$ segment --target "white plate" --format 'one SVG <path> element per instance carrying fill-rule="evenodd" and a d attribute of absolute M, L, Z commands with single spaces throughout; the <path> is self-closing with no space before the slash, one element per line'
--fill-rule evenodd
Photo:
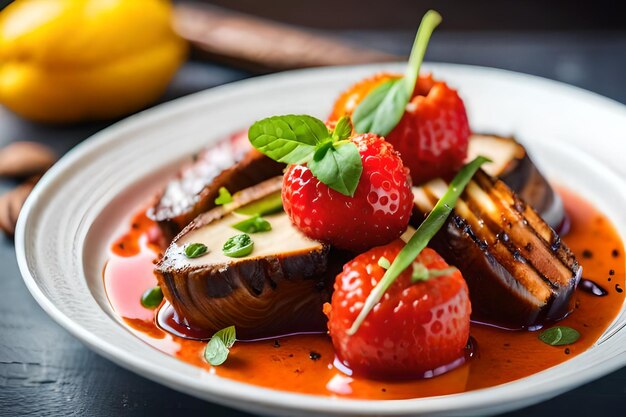
<path fill-rule="evenodd" d="M 384 69 L 402 70 L 397 64 L 298 71 L 257 78 L 209 90 L 151 109 L 104 130 L 71 151 L 44 176 L 25 205 L 17 227 L 16 246 L 19 265 L 28 288 L 47 313 L 86 345 L 110 360 L 148 378 L 191 395 L 249 411 L 274 415 L 421 415 L 426 414 L 465 415 L 503 412 L 542 401 L 626 365 L 626 315 L 624 311 L 596 345 L 565 363 L 523 379 L 491 388 L 453 395 L 410 400 L 376 401 L 351 400 L 303 395 L 267 389 L 223 379 L 157 351 L 127 331 L 112 312 L 103 289 L 102 273 L 108 246 L 128 217 L 154 193 L 181 160 L 204 146 L 265 116 L 288 113 L 306 113 L 324 117 L 329 111 L 336 94 L 363 77 Z M 626 107 L 600 96 L 544 79 L 492 69 L 452 65 L 436 64 L 426 67 L 461 91 L 469 113 L 473 130 L 515 135 L 528 146 L 537 163 L 551 179 L 572 186 L 605 211 L 618 228 L 623 240 L 626 236 L 626 177 L 624 129 L 626 125 Z"/>

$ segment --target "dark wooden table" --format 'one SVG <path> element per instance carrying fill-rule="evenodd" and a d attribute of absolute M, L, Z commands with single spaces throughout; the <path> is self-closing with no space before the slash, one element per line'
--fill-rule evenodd
<path fill-rule="evenodd" d="M 0 416 L 36 415 L 139 416 L 145 415 L 154 416 L 177 414 L 192 416 L 242 416 L 246 414 L 201 401 L 151 382 L 119 367 L 89 350 L 50 319 L 33 300 L 22 281 L 18 270 L 12 241 L 0 236 L 0 386 Z M 444 33 L 434 36 L 428 55 L 428 60 L 492 66 L 524 72 L 559 80 L 591 90 L 626 103 L 626 33 L 553 33 L 549 34 L 473 33 Z M 599 380 L 544 403 L 512 413 L 507 416 L 586 416 L 591 415 L 624 416 L 626 407 L 626 367 Z M 33 140 L 47 143 L 62 153 L 110 123 L 89 124 L 73 127 L 52 127 L 32 124 L 19 119 L 0 108 L 0 146 L 15 140 Z M 206 63 L 190 62 L 181 70 L 164 99 L 169 99 L 251 76 L 245 72 Z M 395 53 L 407 53 L 413 35 L 409 33 L 345 32 L 339 35 Z M 0 180 L 0 193 L 9 188 L 12 183 Z"/>

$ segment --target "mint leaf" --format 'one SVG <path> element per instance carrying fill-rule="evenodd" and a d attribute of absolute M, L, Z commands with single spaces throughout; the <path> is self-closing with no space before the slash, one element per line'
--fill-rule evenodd
<path fill-rule="evenodd" d="M 266 220 L 258 215 L 246 219 L 230 226 L 245 233 L 255 233 L 268 231 L 272 230 L 271 224 Z"/>
<path fill-rule="evenodd" d="M 160 305 L 163 299 L 163 293 L 159 285 L 146 290 L 142 295 L 140 301 L 143 307 L 150 309 L 154 309 Z"/>
<path fill-rule="evenodd" d="M 204 359 L 210 364 L 214 366 L 219 366 L 225 362 L 229 354 L 229 350 L 234 344 L 236 340 L 236 333 L 235 326 L 230 326 L 217 332 L 216 332 L 208 342 L 204 352 Z"/>
<path fill-rule="evenodd" d="M 214 201 L 216 205 L 222 205 L 230 203 L 234 200 L 230 192 L 224 187 L 220 187 L 218 192 L 220 192 L 218 196 Z"/>
<path fill-rule="evenodd" d="M 353 121 L 356 131 L 360 133 L 373 133 L 383 136 L 388 135 L 399 123 L 412 96 L 419 75 L 419 71 L 432 33 L 441 21 L 441 15 L 430 9 L 424 16 L 420 24 L 413 46 L 405 74 L 403 78 L 388 80 L 371 91 L 356 108 L 353 114 Z"/>
<path fill-rule="evenodd" d="M 351 136 L 353 128 L 352 123 L 349 116 L 342 116 L 339 120 L 335 126 L 334 130 L 332 134 L 333 141 L 339 141 L 347 139 Z"/>
<path fill-rule="evenodd" d="M 287 115 L 270 117 L 256 122 L 248 130 L 248 136 L 252 145 L 261 152 L 276 161 L 291 164 L 298 164 L 307 162 L 313 156 L 316 146 L 331 137 L 327 128 L 321 120 L 305 115 Z"/>
<path fill-rule="evenodd" d="M 186 245 L 184 249 L 185 256 L 188 258 L 195 258 L 199 257 L 203 255 L 207 252 L 207 246 L 201 243 L 191 243 L 187 245 Z"/>
<path fill-rule="evenodd" d="M 356 108 L 352 117 L 355 130 L 359 133 L 375 133 L 384 136 L 390 132 L 385 129 L 377 129 L 381 126 L 374 126 L 375 119 L 377 118 L 378 112 L 383 102 L 390 93 L 392 89 L 395 91 L 399 88 L 394 86 L 402 83 L 401 79 L 393 79 L 383 83 L 371 91 L 359 104 Z M 406 104 L 394 110 L 402 116 L 405 110 Z M 389 109 L 383 110 L 387 113 Z M 391 128 L 395 127 L 395 123 Z"/>
<path fill-rule="evenodd" d="M 358 185 L 363 168 L 362 161 L 357 147 L 354 143 L 350 142 L 338 146 L 329 148 L 319 160 L 313 159 L 309 161 L 308 166 L 314 176 L 329 187 L 347 196 L 352 197 Z"/>
<path fill-rule="evenodd" d="M 556 326 L 542 332 L 539 336 L 539 339 L 545 343 L 554 346 L 559 346 L 572 344 L 577 341 L 580 337 L 580 333 L 576 330 L 572 328 L 565 326 Z"/>
<path fill-rule="evenodd" d="M 224 244 L 222 249 L 224 254 L 229 257 L 235 258 L 239 258 L 244 257 L 252 253 L 254 246 L 254 242 L 248 234 L 243 233 L 232 237 L 227 240 Z"/>
<path fill-rule="evenodd" d="M 256 215 L 261 216 L 274 213 L 283 210 L 281 191 L 278 191 L 251 203 L 235 210 L 235 213 L 240 214 L 253 216 Z"/>
<path fill-rule="evenodd" d="M 321 120 L 305 115 L 285 115 L 272 117 L 258 121 L 249 130 L 249 139 L 253 146 L 263 153 L 276 161 L 294 164 L 307 164 L 313 175 L 321 182 L 333 189 L 345 195 L 352 197 L 358 184 L 362 171 L 362 162 L 356 145 L 346 140 L 352 132 L 350 119 L 346 117 L 341 119 L 332 135 Z"/>

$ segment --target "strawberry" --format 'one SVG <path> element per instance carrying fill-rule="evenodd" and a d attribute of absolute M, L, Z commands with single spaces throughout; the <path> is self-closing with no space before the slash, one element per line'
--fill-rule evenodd
<path fill-rule="evenodd" d="M 411 214 L 413 198 L 410 177 L 398 154 L 388 142 L 374 134 L 356 135 L 347 139 L 356 145 L 362 164 L 362 173 L 354 194 L 350 197 L 331 188 L 317 179 L 307 165 L 301 164 L 290 165 L 284 176 L 282 192 L 283 205 L 293 224 L 307 236 L 330 244 L 336 247 L 356 252 L 387 243 L 401 235 L 406 228 Z"/>
<path fill-rule="evenodd" d="M 359 314 L 368 296 L 404 246 L 404 242 L 398 239 L 384 246 L 377 247 L 358 256 L 344 266 L 343 270 L 336 278 L 330 308 L 327 304 L 325 310 L 329 318 L 328 327 L 338 358 L 356 374 L 374 378 L 410 378 L 434 376 L 446 370 L 446 366 L 463 363 L 469 334 L 471 308 L 467 286 L 460 272 L 453 268 L 448 270 L 448 265 L 434 250 L 426 248 L 418 255 L 413 264 L 401 273 L 370 312 L 354 334 L 349 335 L 349 330 Z"/>
<path fill-rule="evenodd" d="M 437 177 L 449 178 L 461 167 L 466 157 L 470 130 L 466 111 L 462 100 L 456 91 L 443 82 L 434 80 L 429 74 L 419 76 L 412 96 L 399 123 L 385 137 L 402 156 L 404 164 L 410 169 L 413 182 L 419 184 Z M 341 95 L 337 100 L 328 121 L 331 124 L 343 115 L 351 115 L 360 102 L 374 89 L 386 81 L 400 78 L 399 75 L 383 73 L 357 83 Z"/>

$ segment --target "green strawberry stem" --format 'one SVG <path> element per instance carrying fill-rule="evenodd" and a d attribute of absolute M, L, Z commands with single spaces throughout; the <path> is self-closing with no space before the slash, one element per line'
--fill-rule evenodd
<path fill-rule="evenodd" d="M 416 231 L 404 248 L 399 253 L 389 268 L 367 298 L 363 307 L 347 334 L 351 335 L 355 334 L 369 313 L 380 300 L 386 291 L 403 271 L 408 268 L 444 224 L 466 186 L 483 163 L 490 161 L 486 157 L 479 156 L 463 167 L 451 182 L 446 192 Z"/>
<path fill-rule="evenodd" d="M 409 100 L 412 95 L 419 75 L 420 68 L 426 52 L 430 38 L 435 28 L 439 25 L 442 20 L 441 14 L 433 10 L 429 10 L 423 17 L 417 32 L 411 52 L 404 78 L 407 91 L 409 95 Z"/>

